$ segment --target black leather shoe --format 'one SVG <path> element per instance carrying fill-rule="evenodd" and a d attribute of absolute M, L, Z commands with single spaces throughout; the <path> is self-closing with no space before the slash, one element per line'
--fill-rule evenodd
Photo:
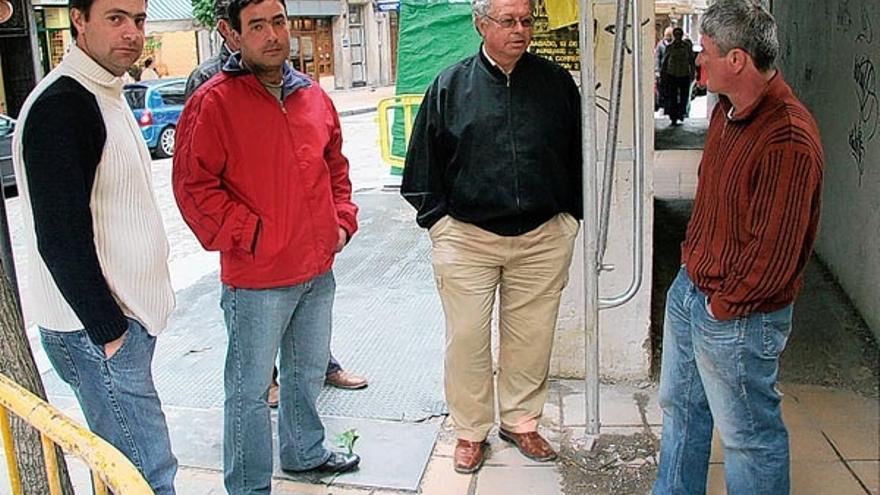
<path fill-rule="evenodd" d="M 356 469 L 360 461 L 360 457 L 356 454 L 349 454 L 338 452 L 331 452 L 330 457 L 322 464 L 313 469 L 312 471 L 328 473 L 344 473 Z"/>

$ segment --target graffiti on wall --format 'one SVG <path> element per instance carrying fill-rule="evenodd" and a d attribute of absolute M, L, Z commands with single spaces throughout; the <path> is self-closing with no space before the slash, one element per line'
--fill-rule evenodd
<path fill-rule="evenodd" d="M 858 171 L 858 182 L 861 187 L 866 165 L 865 157 L 867 146 L 877 137 L 880 124 L 880 101 L 877 94 L 877 79 L 874 61 L 870 55 L 874 37 L 873 27 L 870 16 L 863 4 L 860 17 L 856 26 L 855 45 L 869 45 L 864 54 L 857 53 L 854 58 L 852 75 L 857 99 L 857 115 L 850 128 L 848 139 L 851 154 Z M 838 12 L 838 22 L 840 26 L 840 12 Z M 844 6 L 848 15 L 848 4 Z"/>
<path fill-rule="evenodd" d="M 838 4 L 838 8 L 836 18 L 836 24 L 838 29 L 847 33 L 852 26 L 853 22 L 852 16 L 849 9 L 849 0 L 843 0 Z"/>
<path fill-rule="evenodd" d="M 861 14 L 859 24 L 859 31 L 856 38 L 857 43 L 860 41 L 868 44 L 872 44 L 874 37 L 873 24 L 867 8 L 863 5 L 861 10 Z"/>
<path fill-rule="evenodd" d="M 849 141 L 851 152 L 859 171 L 859 180 L 860 186 L 864 170 L 864 158 L 866 144 L 874 139 L 877 134 L 878 122 L 880 122 L 880 111 L 877 93 L 875 68 L 872 60 L 866 56 L 857 55 L 854 62 L 853 78 L 856 85 L 856 92 L 858 100 L 858 117 L 853 124 L 849 134 Z"/>

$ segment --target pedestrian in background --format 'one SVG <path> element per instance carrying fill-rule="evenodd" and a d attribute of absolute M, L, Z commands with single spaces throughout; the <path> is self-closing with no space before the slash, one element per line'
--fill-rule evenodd
<path fill-rule="evenodd" d="M 196 89 L 215 75 L 219 73 L 233 52 L 237 52 L 239 47 L 232 33 L 232 29 L 229 22 L 228 9 L 229 0 L 215 0 L 213 15 L 217 30 L 223 41 L 218 53 L 204 61 L 191 72 L 186 82 L 185 91 L 185 97 L 187 101 Z"/>
<path fill-rule="evenodd" d="M 696 72 L 694 51 L 692 42 L 684 37 L 684 31 L 676 26 L 673 30 L 673 41 L 663 51 L 661 67 L 661 88 L 664 93 L 663 102 L 665 112 L 673 126 L 679 125 L 687 116 L 691 93 L 691 87 Z"/>
<path fill-rule="evenodd" d="M 404 198 L 417 209 L 417 223 L 429 231 L 435 280 L 446 317 L 445 391 L 457 438 L 454 454 L 454 470 L 465 474 L 478 470 L 483 463 L 486 438 L 495 421 L 495 384 L 491 351 L 491 325 L 496 289 L 499 293 L 499 355 L 497 382 L 501 424 L 500 437 L 516 446 L 522 454 L 536 461 L 551 461 L 557 454 L 537 430 L 547 396 L 549 364 L 561 293 L 568 280 L 568 271 L 581 214 L 581 168 L 580 95 L 571 75 L 556 64 L 526 52 L 532 35 L 534 5 L 528 0 L 474 0 L 473 21 L 484 42 L 476 54 L 442 71 L 427 91 L 414 125 L 401 188 Z"/>
<path fill-rule="evenodd" d="M 140 81 L 146 81 L 158 79 L 160 78 L 159 74 L 153 66 L 153 58 L 147 58 L 144 62 L 144 67 L 140 74 Z"/>
<path fill-rule="evenodd" d="M 781 395 L 776 386 L 781 355 L 791 330 L 792 304 L 803 282 L 803 273 L 817 235 L 824 159 L 817 125 L 807 109 L 797 99 L 774 64 L 779 50 L 776 22 L 769 12 L 752 0 L 717 0 L 704 14 L 701 25 L 703 51 L 698 56 L 709 90 L 720 95 L 711 117 L 693 211 L 682 248 L 682 267 L 667 296 L 659 401 L 663 412 L 663 434 L 658 475 L 652 494 L 705 494 L 713 428 L 718 430 L 723 448 L 726 488 L 729 495 L 787 495 L 790 491 L 789 441 L 781 410 Z"/>
<path fill-rule="evenodd" d="M 663 100 L 665 96 L 663 88 L 663 80 L 661 74 L 662 63 L 666 48 L 673 40 L 673 26 L 669 26 L 663 31 L 663 36 L 657 44 L 654 53 L 655 81 L 655 111 L 666 106 Z"/>
<path fill-rule="evenodd" d="M 284 0 L 232 0 L 227 8 L 232 34 L 241 51 L 232 54 L 220 73 L 198 88 L 186 104 L 178 124 L 178 149 L 174 156 L 173 189 L 183 217 L 205 249 L 221 251 L 222 306 L 229 338 L 224 377 L 224 469 L 226 490 L 233 495 L 271 492 L 273 465 L 272 430 L 267 399 L 275 357 L 280 353 L 279 454 L 282 470 L 342 473 L 358 467 L 359 455 L 330 451 L 324 446 L 325 430 L 316 406 L 328 363 L 335 284 L 332 269 L 334 259 L 357 230 L 357 206 L 352 202 L 348 160 L 342 155 L 342 136 L 338 117 L 331 100 L 318 84 L 288 66 L 290 35 Z"/>
<path fill-rule="evenodd" d="M 73 389 L 90 429 L 118 449 L 141 471 L 155 494 L 173 495 L 177 461 L 171 451 L 168 428 L 152 378 L 151 365 L 157 336 L 164 328 L 175 303 L 167 263 L 169 248 L 150 178 L 151 158 L 138 126 L 122 93 L 122 77 L 144 49 L 145 0 L 70 0 L 71 29 L 75 42 L 62 62 L 39 83 L 23 105 L 13 143 L 13 159 L 21 201 L 26 283 L 21 284 L 23 310 L 40 327 L 40 336 L 47 355 L 58 375 Z"/>

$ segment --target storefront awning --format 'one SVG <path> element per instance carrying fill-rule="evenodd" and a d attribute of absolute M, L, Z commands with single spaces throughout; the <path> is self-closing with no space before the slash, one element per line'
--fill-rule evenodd
<path fill-rule="evenodd" d="M 192 4 L 190 0 L 149 0 L 147 3 L 147 24 L 151 22 L 188 20 L 192 24 L 193 16 Z"/>

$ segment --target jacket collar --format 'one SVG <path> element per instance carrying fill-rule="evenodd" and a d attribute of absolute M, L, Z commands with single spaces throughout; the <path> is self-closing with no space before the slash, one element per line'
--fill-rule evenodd
<path fill-rule="evenodd" d="M 489 59 L 481 43 L 477 57 L 480 65 L 494 78 L 499 82 L 507 84 L 508 78 L 512 78 L 527 65 L 531 56 L 530 52 L 525 52 L 517 62 L 510 74 L 506 74 L 493 60 Z"/>
<path fill-rule="evenodd" d="M 282 100 L 299 89 L 311 86 L 311 79 L 304 74 L 292 68 L 285 62 L 282 67 Z M 232 77 L 248 75 L 252 75 L 252 73 L 242 62 L 240 52 L 234 52 L 229 57 L 221 70 Z M 258 79 L 258 83 L 262 86 Z"/>
<path fill-rule="evenodd" d="M 765 85 L 760 96 L 755 100 L 753 104 L 745 108 L 734 110 L 731 115 L 732 104 L 728 98 L 724 96 L 720 97 L 719 101 L 725 114 L 731 122 L 747 122 L 751 120 L 768 109 L 775 107 L 776 102 L 784 99 L 791 94 L 791 89 L 784 80 L 778 68 L 775 74 Z"/>
<path fill-rule="evenodd" d="M 69 52 L 64 58 L 63 64 L 65 72 L 72 75 L 77 75 L 81 79 L 88 81 L 95 91 L 103 93 L 112 97 L 120 97 L 124 83 L 121 77 L 115 76 L 99 64 L 75 44 L 71 45 Z"/>

